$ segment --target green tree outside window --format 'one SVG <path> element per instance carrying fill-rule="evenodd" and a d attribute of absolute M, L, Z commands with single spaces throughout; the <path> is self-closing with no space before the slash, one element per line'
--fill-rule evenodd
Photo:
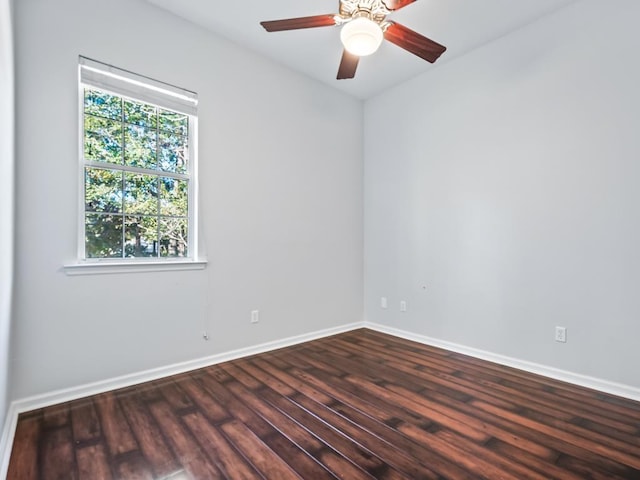
<path fill-rule="evenodd" d="M 87 259 L 156 257 L 160 258 L 189 257 L 189 249 L 189 116 L 92 88 L 85 88 L 83 107 L 85 255 Z"/>

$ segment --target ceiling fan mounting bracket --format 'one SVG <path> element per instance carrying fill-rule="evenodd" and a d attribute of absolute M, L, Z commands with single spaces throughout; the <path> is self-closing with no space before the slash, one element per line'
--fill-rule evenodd
<path fill-rule="evenodd" d="M 345 23 L 357 17 L 365 17 L 379 24 L 383 22 L 388 14 L 391 12 L 382 0 L 340 0 L 339 16 L 341 19 L 340 23 Z"/>

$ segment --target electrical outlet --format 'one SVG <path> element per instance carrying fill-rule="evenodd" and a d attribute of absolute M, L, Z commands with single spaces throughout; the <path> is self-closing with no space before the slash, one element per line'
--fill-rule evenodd
<path fill-rule="evenodd" d="M 407 310 L 407 302 L 405 301 L 400 301 L 400 311 L 402 312 L 406 312 Z"/>
<path fill-rule="evenodd" d="M 259 321 L 259 310 L 253 310 L 251 313 L 251 323 L 258 323 Z"/>
<path fill-rule="evenodd" d="M 563 343 L 566 343 L 567 339 L 567 336 L 566 327 L 556 326 L 555 331 L 555 341 Z"/>
<path fill-rule="evenodd" d="M 381 297 L 381 300 L 380 305 L 382 309 L 386 309 L 388 308 L 388 304 L 387 299 L 386 297 Z"/>

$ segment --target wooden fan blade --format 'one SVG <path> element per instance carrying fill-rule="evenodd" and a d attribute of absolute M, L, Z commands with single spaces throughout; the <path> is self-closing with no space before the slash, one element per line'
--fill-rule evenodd
<path fill-rule="evenodd" d="M 269 32 L 292 30 L 317 27 L 332 26 L 336 24 L 335 20 L 335 16 L 331 14 L 320 15 L 287 19 L 260 22 L 263 27 Z"/>
<path fill-rule="evenodd" d="M 418 56 L 431 63 L 435 62 L 447 48 L 400 24 L 392 23 L 386 30 L 384 35 L 385 39 Z"/>
<path fill-rule="evenodd" d="M 359 57 L 350 53 L 345 49 L 343 53 L 337 76 L 337 80 L 344 79 L 349 79 L 354 78 L 357 67 L 359 61 Z"/>
<path fill-rule="evenodd" d="M 393 11 L 398 10 L 410 4 L 415 2 L 417 0 L 383 0 L 383 2 L 389 10 Z"/>

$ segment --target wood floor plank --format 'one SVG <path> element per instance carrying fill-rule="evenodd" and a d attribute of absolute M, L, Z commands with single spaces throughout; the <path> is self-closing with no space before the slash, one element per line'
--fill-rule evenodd
<path fill-rule="evenodd" d="M 158 476 L 168 476 L 182 469 L 179 463 L 164 439 L 161 431 L 144 404 L 142 398 L 132 393 L 127 393 L 118 397 L 124 414 L 130 424 L 142 452 Z"/>
<path fill-rule="evenodd" d="M 611 468 L 602 468 L 598 465 L 583 459 L 565 455 L 561 455 L 557 461 L 557 465 L 568 469 L 572 471 L 586 479 L 613 480 L 635 480 L 640 478 L 639 473 L 613 467 Z"/>
<path fill-rule="evenodd" d="M 350 405 L 362 401 L 368 414 L 382 422 L 386 423 L 398 418 L 406 419 L 410 422 L 425 422 L 424 418 L 418 415 L 400 408 L 396 405 L 392 405 L 378 402 L 372 403 L 369 396 L 365 394 L 365 398 L 358 398 L 349 384 L 339 377 L 329 374 L 324 370 L 315 369 L 311 364 L 312 370 L 304 369 L 309 355 L 302 357 L 293 357 L 288 364 L 286 371 L 269 369 L 268 364 L 259 364 L 262 368 L 290 384 L 295 386 L 296 390 L 315 400 L 328 404 L 335 399 Z"/>
<path fill-rule="evenodd" d="M 164 382 L 158 385 L 158 389 L 162 396 L 170 405 L 173 410 L 180 411 L 195 408 L 195 403 L 181 387 L 180 385 L 172 381 L 170 382 Z"/>
<path fill-rule="evenodd" d="M 591 436 L 599 436 L 597 429 L 592 429 L 590 433 L 585 429 L 577 425 L 572 424 L 576 414 L 570 414 L 553 408 L 548 405 L 541 406 L 535 401 L 531 400 L 531 392 L 524 397 L 514 388 L 504 392 L 514 398 L 519 398 L 519 407 L 521 415 L 536 418 L 544 418 L 548 424 L 554 423 L 560 420 L 566 423 L 566 428 L 571 430 L 579 434 Z M 615 443 L 618 438 L 622 439 L 622 443 L 616 443 L 617 448 L 635 450 L 640 447 L 640 438 L 638 438 L 636 430 L 634 435 L 618 431 L 612 431 L 608 433 L 607 438 Z M 488 385 L 484 385 L 494 390 L 502 388 L 502 385 L 494 384 Z M 485 402 L 496 405 L 491 399 L 483 398 Z M 375 375 L 380 376 L 384 373 L 378 368 Z M 523 413 L 522 406 L 524 405 L 527 409 L 527 413 Z M 632 427 L 628 427 L 627 432 L 635 431 Z M 428 375 L 420 375 L 421 378 L 428 378 Z M 484 383 L 479 381 L 479 389 Z M 507 411 L 515 409 L 507 407 Z M 396 380 L 402 376 L 395 376 Z M 603 430 L 604 426 L 598 429 Z M 352 369 L 357 367 L 351 366 Z M 599 437 L 601 441 L 603 437 Z"/>
<path fill-rule="evenodd" d="M 378 410 L 377 417 L 379 421 L 377 429 L 363 422 L 353 422 L 367 426 L 369 432 L 380 433 L 379 429 L 383 431 L 378 437 L 368 440 L 361 435 L 357 436 L 357 443 L 370 442 L 380 448 L 369 450 L 379 455 L 383 451 L 381 458 L 399 470 L 405 472 L 411 479 L 424 478 L 436 478 L 437 475 L 425 468 L 419 466 L 414 458 L 428 458 L 428 451 L 419 451 L 412 445 L 406 445 L 406 439 L 401 436 L 394 436 L 393 432 L 385 422 L 393 419 L 385 412 Z M 319 393 L 316 388 L 298 381 L 282 372 L 277 372 L 282 378 L 286 378 L 289 383 L 296 384 L 296 389 L 318 402 L 325 402 L 332 405 L 333 409 L 339 411 L 340 406 L 336 404 L 336 399 Z M 365 408 L 370 415 L 376 409 L 375 405 L 367 404 Z M 312 429 L 313 433 L 317 435 L 320 431 L 307 422 L 305 426 Z M 413 458 L 409 457 L 405 452 L 412 452 Z M 280 403 L 271 399 L 274 406 Z M 263 390 L 260 395 L 266 395 Z M 354 398 L 347 398 L 348 402 Z M 419 421 L 417 417 L 412 420 Z M 386 440 L 390 442 L 385 444 Z"/>
<path fill-rule="evenodd" d="M 456 432 L 475 441 L 482 443 L 488 441 L 491 437 L 491 433 L 485 424 L 472 417 L 462 414 L 456 410 L 429 400 L 420 397 L 421 403 L 416 403 L 406 395 L 400 395 L 390 390 L 372 383 L 362 378 L 348 377 L 345 380 L 361 387 L 367 388 L 376 393 L 383 398 L 389 403 L 401 405 L 405 409 L 410 410 L 426 419 L 443 427 Z M 417 394 L 414 398 L 419 397 Z"/>
<path fill-rule="evenodd" d="M 73 437 L 77 445 L 93 441 L 100 438 L 102 434 L 100 426 L 100 422 L 93 402 L 90 399 L 74 404 L 71 409 L 71 417 Z"/>
<path fill-rule="evenodd" d="M 345 459 L 342 455 L 336 454 L 333 450 L 326 451 L 320 452 L 320 461 L 332 471 L 341 473 L 341 478 L 346 478 L 356 480 L 371 480 L 377 478 L 358 468 L 350 462 Z"/>
<path fill-rule="evenodd" d="M 471 377 L 466 375 L 454 376 L 442 373 L 434 375 L 424 372 L 404 368 L 395 364 L 395 373 L 392 369 L 389 375 L 383 378 L 392 381 L 402 377 L 396 373 L 399 369 L 408 376 L 407 388 L 416 383 L 418 378 L 428 380 L 432 389 L 434 384 L 442 385 L 447 388 L 462 391 L 471 398 L 479 399 L 504 409 L 513 410 L 520 409 L 524 407 L 536 412 L 545 414 L 551 411 L 554 418 L 569 422 L 575 418 L 578 413 L 575 408 L 571 410 L 559 408 L 558 401 L 539 402 L 537 397 L 533 397 L 529 394 L 520 392 L 517 388 L 509 388 L 500 383 L 488 383 L 480 379 Z M 376 371 L 376 375 L 382 377 L 385 372 L 389 372 L 389 369 L 382 365 Z M 434 389 L 452 398 L 456 397 L 440 389 Z M 367 350 L 360 349 L 360 355 L 370 356 Z M 389 356 L 383 352 L 377 355 L 383 357 Z M 504 398 L 514 399 L 505 403 Z M 422 390 L 419 385 L 416 391 Z M 416 378 L 411 379 L 411 375 Z M 344 342 L 340 343 L 344 346 Z"/>
<path fill-rule="evenodd" d="M 252 464 L 266 479 L 297 480 L 302 479 L 293 469 L 262 442 L 255 433 L 242 423 L 236 420 L 233 420 L 222 425 L 221 428 L 228 438 L 241 450 L 243 454 Z"/>
<path fill-rule="evenodd" d="M 42 409 L 20 414 L 6 480 L 84 479 L 97 480 L 206 480 L 220 478 L 235 480 L 309 479 L 316 480 L 450 480 L 469 479 L 640 480 L 640 403 L 475 358 L 366 329 L 357 330 Z"/>
<path fill-rule="evenodd" d="M 284 461 L 292 465 L 297 464 L 302 471 L 311 478 L 325 478 L 326 472 L 320 465 L 314 462 L 304 450 L 297 447 L 294 441 L 289 440 L 281 429 L 280 425 L 272 425 L 251 408 L 243 397 L 236 397 L 227 387 L 228 382 L 223 385 L 215 381 L 214 377 L 202 375 L 199 379 L 206 390 L 219 401 L 227 405 L 233 417 L 249 427 L 263 440 L 266 445 Z"/>
<path fill-rule="evenodd" d="M 267 422 L 255 412 L 251 410 L 248 406 L 241 402 L 222 384 L 218 382 L 212 377 L 206 375 L 202 375 L 198 379 L 200 387 L 217 403 L 225 406 L 229 413 L 230 418 L 238 421 L 249 427 L 255 433 L 261 438 L 269 437 L 276 429 Z"/>
<path fill-rule="evenodd" d="M 74 480 L 78 479 L 78 473 L 77 471 L 71 431 L 67 426 L 53 429 L 47 429 L 43 431 L 43 435 L 41 447 L 41 459 L 40 478 L 43 480 Z"/>
<path fill-rule="evenodd" d="M 215 480 L 224 478 L 219 470 L 214 463 L 210 462 L 204 452 L 200 449 L 195 440 L 183 427 L 177 419 L 168 403 L 162 402 L 155 402 L 149 405 L 149 409 L 154 417 L 163 434 L 164 439 L 168 442 L 178 457 L 179 462 L 187 473 L 193 478 L 200 479 L 208 479 Z"/>
<path fill-rule="evenodd" d="M 121 410 L 114 393 L 110 392 L 94 397 L 94 402 L 102 430 L 111 456 L 116 456 L 137 450 L 138 446 L 130 427 Z"/>
<path fill-rule="evenodd" d="M 227 386 L 233 394 L 251 408 L 265 420 L 275 427 L 275 426 L 292 441 L 308 452 L 313 452 L 321 450 L 327 446 L 315 435 L 309 435 L 309 430 L 301 425 L 280 409 L 274 407 L 266 401 L 267 399 L 264 395 L 264 390 L 259 391 L 260 395 L 256 395 L 250 392 L 239 383 L 229 383 Z"/>
<path fill-rule="evenodd" d="M 69 403 L 65 403 L 63 404 L 54 406 L 43 410 L 43 427 L 47 429 L 60 427 L 68 425 L 70 416 Z"/>
<path fill-rule="evenodd" d="M 364 472 L 381 471 L 385 469 L 384 462 L 371 453 L 363 449 L 355 442 L 341 435 L 335 430 L 305 410 L 301 409 L 274 390 L 268 388 L 269 383 L 273 384 L 273 378 L 269 378 L 265 373 L 261 375 L 259 370 L 251 369 L 256 374 L 256 379 L 262 381 L 262 386 L 255 391 L 255 396 L 264 399 L 269 402 L 271 408 L 265 412 L 276 410 L 281 411 L 294 421 L 293 425 L 304 425 L 308 432 L 321 441 L 322 445 L 330 447 L 334 452 L 338 452 L 354 464 L 359 466 Z M 250 397 L 249 391 L 237 384 L 228 386 L 232 391 L 237 392 L 237 396 Z M 311 448 L 307 445 L 303 447 L 308 453 L 321 448 Z M 298 435 L 292 439 L 297 442 L 305 438 Z M 390 477 L 393 469 L 384 474 Z M 318 458 L 323 456 L 324 452 L 319 452 Z M 250 367 L 246 365 L 241 366 L 245 369 Z M 276 385 L 282 383 L 276 380 Z M 306 433 L 302 431 L 298 433 Z"/>
<path fill-rule="evenodd" d="M 585 448 L 568 443 L 538 431 L 524 428 L 519 424 L 485 412 L 471 405 L 465 404 L 456 404 L 455 408 L 498 428 L 504 434 L 495 436 L 510 443 L 512 438 L 517 440 L 512 445 L 537 454 L 544 458 L 545 454 L 540 455 L 539 450 L 551 452 L 551 458 L 566 455 L 579 460 L 584 460 L 589 464 L 604 471 L 625 472 L 623 476 L 634 475 L 626 466 L 618 463 Z M 557 426 L 561 428 L 562 422 Z"/>
<path fill-rule="evenodd" d="M 271 391 L 263 390 L 261 393 L 274 407 L 286 412 L 294 419 L 308 428 L 325 443 L 331 447 L 331 451 L 346 459 L 354 465 L 351 476 L 356 469 L 360 471 L 359 477 L 365 473 L 376 478 L 410 478 L 400 473 L 397 469 L 380 457 L 360 444 L 360 438 L 356 439 L 352 438 L 318 418 L 315 413 L 302 408 L 293 401 L 280 396 Z M 320 457 L 324 456 L 326 452 L 322 450 Z M 343 470 L 332 470 L 337 474 Z M 331 458 L 335 458 L 335 454 L 331 454 Z M 326 466 L 331 470 L 331 464 Z"/>
<path fill-rule="evenodd" d="M 247 389 L 239 382 L 230 382 L 225 385 L 234 395 L 257 413 L 265 420 L 275 427 L 288 439 L 302 450 L 310 457 L 319 461 L 323 451 L 330 448 L 324 443 L 323 443 L 317 433 L 308 427 L 310 425 L 303 425 L 298 423 L 284 411 L 267 402 L 262 389 L 257 395 Z M 314 469 L 314 478 L 323 479 L 334 479 L 337 478 L 327 470 L 322 470 L 314 467 L 310 467 Z"/>
<path fill-rule="evenodd" d="M 448 455 L 455 455 L 459 464 L 470 472 L 472 472 L 484 479 L 517 480 L 521 478 L 532 478 L 531 472 L 527 472 L 524 476 L 518 475 L 509 470 L 504 470 L 489 460 L 483 455 L 472 455 L 460 446 L 462 438 L 458 436 L 453 437 L 458 441 L 450 443 L 441 439 L 436 435 L 421 429 L 413 425 L 401 425 L 400 430 L 411 438 L 441 454 Z M 516 465 L 511 462 L 510 467 Z"/>
<path fill-rule="evenodd" d="M 303 395 L 297 395 L 294 401 L 324 421 L 340 431 L 343 435 L 353 439 L 365 448 L 376 452 L 389 464 L 410 475 L 411 478 L 438 478 L 443 475 L 447 478 L 463 478 L 471 476 L 472 472 L 465 472 L 452 462 L 448 462 L 436 452 L 423 450 L 421 455 L 415 455 L 413 461 L 415 469 L 406 462 L 402 452 L 407 451 L 415 452 L 416 450 L 408 438 L 401 435 L 395 437 L 396 442 L 387 441 L 385 436 L 394 437 L 388 430 L 396 430 L 364 416 L 359 416 L 359 412 L 345 405 L 335 404 L 331 408 L 317 403 Z M 415 465 L 418 461 L 422 465 Z"/>
<path fill-rule="evenodd" d="M 264 439 L 264 443 L 280 458 L 287 463 L 290 468 L 295 471 L 297 475 L 304 479 L 310 478 L 321 480 L 335 480 L 336 477 L 330 473 L 322 462 L 318 461 L 297 445 L 289 440 L 286 435 L 282 435 L 279 433 L 275 433 Z"/>
<path fill-rule="evenodd" d="M 98 444 L 84 447 L 76 450 L 76 457 L 78 465 L 79 480 L 109 480 L 113 479 L 112 471 L 107 458 L 106 449 L 103 445 Z"/>
<path fill-rule="evenodd" d="M 199 409 L 208 419 L 214 423 L 219 423 L 230 419 L 230 415 L 226 408 L 221 404 L 213 399 L 199 384 L 193 376 L 188 376 L 180 379 L 177 383 L 180 387 L 189 397 L 194 404 L 198 405 Z M 199 373 L 196 378 L 200 378 L 203 374 Z"/>
<path fill-rule="evenodd" d="M 497 417 L 486 415 L 469 405 L 457 403 L 456 408 L 474 417 L 478 417 L 493 431 L 495 435 L 516 446 L 536 453 L 542 457 L 553 459 L 557 457 L 557 453 L 550 450 L 549 446 L 555 447 L 558 452 L 563 452 L 578 459 L 590 459 L 594 466 L 615 472 L 624 471 L 626 467 L 617 464 L 602 456 L 588 450 L 558 441 L 554 438 L 543 435 L 538 432 L 523 430 L 516 424 L 510 424 Z M 379 398 L 376 392 L 367 392 L 361 397 Z M 297 364 L 304 363 L 303 357 L 297 355 L 294 360 Z M 346 400 L 357 405 L 358 397 L 351 397 Z M 313 382 L 318 382 L 306 373 L 301 375 Z M 327 381 L 335 385 L 337 381 L 329 378 Z M 622 475 L 633 475 L 632 471 L 627 471 Z M 322 375 L 317 371 L 315 375 Z M 456 402 L 452 399 L 451 404 Z"/>
<path fill-rule="evenodd" d="M 415 459 L 411 459 L 408 463 L 404 461 L 403 450 L 395 450 L 399 444 L 404 449 L 412 450 L 412 445 L 405 445 L 405 439 L 396 437 L 395 442 L 385 444 L 375 433 L 370 437 L 370 433 L 376 431 L 376 427 L 371 427 L 372 422 L 367 425 L 367 422 L 362 422 L 362 418 L 357 422 L 353 422 L 354 425 L 366 425 L 370 428 L 367 430 L 358 430 L 343 422 L 349 417 L 345 416 L 337 421 L 338 424 L 352 432 L 353 438 L 357 438 L 357 442 L 365 445 L 369 444 L 373 445 L 372 451 L 380 452 L 384 452 L 386 460 L 392 465 L 395 463 L 402 470 L 409 473 L 410 478 L 434 478 L 438 475 L 431 473 L 426 469 L 420 470 L 415 469 Z M 328 398 L 327 403 L 332 404 L 332 409 L 336 411 L 339 407 L 331 397 L 318 396 L 315 389 L 307 389 L 301 384 L 297 383 L 299 389 L 311 394 L 311 398 L 315 401 L 319 401 L 320 398 Z M 413 456 L 420 458 L 427 458 L 431 464 L 437 464 L 440 459 L 434 458 L 429 458 L 428 452 L 421 452 Z M 326 420 L 327 424 L 332 425 L 335 429 L 336 423 L 335 415 L 332 419 Z M 383 430 L 389 428 L 385 423 L 381 422 L 376 426 Z M 321 418 L 322 414 L 317 411 L 312 409 L 313 414 Z M 318 384 L 331 392 L 331 388 L 325 384 Z M 460 471 L 454 472 L 459 478 L 463 478 Z M 381 416 L 388 419 L 384 412 Z M 326 414 L 331 415 L 328 408 Z M 387 437 L 391 432 L 386 432 Z M 313 404 L 307 404 L 308 407 Z"/>
<path fill-rule="evenodd" d="M 444 351 L 438 348 L 422 345 L 397 337 L 389 338 L 388 349 L 395 352 L 399 355 L 417 355 L 413 358 L 419 359 L 423 356 L 440 361 L 445 357 L 462 367 L 460 370 L 471 371 L 485 375 L 494 372 L 501 383 L 515 382 L 519 388 L 533 387 L 533 394 L 537 395 L 541 392 L 546 391 L 555 395 L 564 396 L 595 407 L 605 415 L 612 413 L 618 409 L 622 409 L 625 418 L 640 418 L 635 414 L 640 414 L 640 402 L 632 402 L 600 392 L 573 385 L 554 379 L 533 374 L 461 354 Z M 363 338 L 358 338 L 357 342 L 370 337 L 378 338 L 385 335 L 378 332 L 367 331 Z"/>
<path fill-rule="evenodd" d="M 315 372 L 316 377 L 307 375 L 307 379 L 319 385 L 325 384 L 325 388 L 331 388 L 339 385 L 340 391 L 334 388 L 334 392 L 341 391 L 340 395 L 348 404 L 361 405 L 362 409 L 373 412 L 372 408 L 358 401 L 360 399 L 375 398 L 384 402 L 383 411 L 395 411 L 395 417 L 408 423 L 430 420 L 434 420 L 434 414 L 440 419 L 440 414 L 460 419 L 471 427 L 486 431 L 487 435 L 491 435 L 533 452 L 540 456 L 552 460 L 558 455 L 542 444 L 530 441 L 494 425 L 466 412 L 461 412 L 448 407 L 456 402 L 450 398 L 448 403 L 437 404 L 428 398 L 409 394 L 408 400 L 401 400 L 398 396 L 384 390 L 379 390 L 379 386 L 370 383 L 339 381 L 325 377 L 322 384 L 322 374 Z M 402 409 L 414 414 L 415 418 L 408 417 L 404 411 L 396 412 L 393 407 L 404 404 L 408 401 L 408 407 Z"/>
<path fill-rule="evenodd" d="M 584 472 L 577 473 L 572 469 L 561 468 L 558 460 L 563 456 L 559 456 L 555 463 L 548 462 L 543 460 L 539 457 L 498 439 L 493 439 L 485 445 L 485 446 L 503 457 L 525 465 L 532 469 L 542 473 L 545 473 L 552 478 L 556 478 L 565 480 L 583 480 L 590 477 L 585 475 Z M 589 472 L 591 477 L 601 479 L 600 473 L 593 469 Z M 609 479 L 619 478 L 610 474 Z"/>
<path fill-rule="evenodd" d="M 530 429 L 541 432 L 559 439 L 565 442 L 578 446 L 583 446 L 594 452 L 606 457 L 640 470 L 640 449 L 633 449 L 634 453 L 627 453 L 633 448 L 624 443 L 615 441 L 615 439 L 608 439 L 603 443 L 598 443 L 598 439 L 593 440 L 589 438 L 596 434 L 585 431 L 585 436 L 578 436 L 567 431 L 570 425 L 565 425 L 563 429 L 561 430 L 527 418 L 522 416 L 521 417 L 479 401 L 474 402 L 475 406 L 488 412 L 494 415 L 502 417 L 518 423 Z"/>
<path fill-rule="evenodd" d="M 382 387 L 366 383 L 361 380 L 347 379 L 347 380 L 359 385 L 368 390 L 380 393 L 385 392 L 390 401 L 410 402 L 408 404 L 419 411 L 423 410 L 440 412 L 445 416 L 452 416 L 457 417 L 462 421 L 473 427 L 484 430 L 491 437 L 501 439 L 508 442 L 529 450 L 542 458 L 552 459 L 557 455 L 545 446 L 516 437 L 509 433 L 505 433 L 502 429 L 484 421 L 471 414 L 456 408 L 460 404 L 453 401 L 446 405 L 436 400 L 422 396 L 404 388 L 394 385 L 386 385 Z"/>
<path fill-rule="evenodd" d="M 183 420 L 202 447 L 208 454 L 216 464 L 226 478 L 232 478 L 240 480 L 259 480 L 263 478 L 238 452 L 228 440 L 212 425 L 208 422 L 206 418 L 199 413 L 192 413 L 184 416 Z"/>
<path fill-rule="evenodd" d="M 637 454 L 640 450 L 640 437 L 613 429 L 608 429 L 601 425 L 595 424 L 595 422 L 578 421 L 577 417 L 573 417 L 565 421 L 565 430 L 579 436 L 585 436 L 599 442 L 605 442 L 614 448 L 625 451 L 631 454 Z M 538 410 L 532 410 L 524 408 L 518 412 L 522 416 L 553 428 L 560 417 L 550 412 L 542 412 Z M 605 430 L 603 433 L 598 430 Z"/>
<path fill-rule="evenodd" d="M 599 454 L 593 450 L 585 449 L 580 445 L 560 440 L 552 435 L 547 434 L 552 430 L 545 431 L 540 429 L 522 429 L 522 423 L 527 421 L 526 417 L 515 414 L 509 418 L 495 415 L 483 415 L 483 411 L 472 404 L 460 404 L 451 399 L 451 405 L 455 405 L 456 409 L 482 421 L 494 432 L 494 437 L 499 438 L 511 443 L 512 438 L 518 441 L 514 445 L 536 453 L 542 457 L 552 458 L 560 451 L 579 458 L 590 458 L 593 463 L 599 465 L 609 462 L 608 456 Z M 414 396 L 413 392 L 396 386 L 386 386 L 391 390 L 399 393 L 420 403 L 425 403 L 428 399 L 418 396 Z M 556 454 L 548 449 L 554 447 Z M 520 418 L 522 422 L 513 421 Z"/>
<path fill-rule="evenodd" d="M 21 415 L 18 422 L 14 438 L 14 442 L 9 465 L 7 478 L 26 480 L 37 480 L 39 475 L 38 462 L 38 451 L 41 438 L 42 423 L 41 416 L 24 418 L 25 416 Z"/>
<path fill-rule="evenodd" d="M 138 455 L 130 455 L 123 458 L 121 461 L 117 462 L 115 468 L 117 473 L 116 478 L 124 480 L 155 480 L 159 478 L 154 475 L 151 467 L 145 459 Z"/>

